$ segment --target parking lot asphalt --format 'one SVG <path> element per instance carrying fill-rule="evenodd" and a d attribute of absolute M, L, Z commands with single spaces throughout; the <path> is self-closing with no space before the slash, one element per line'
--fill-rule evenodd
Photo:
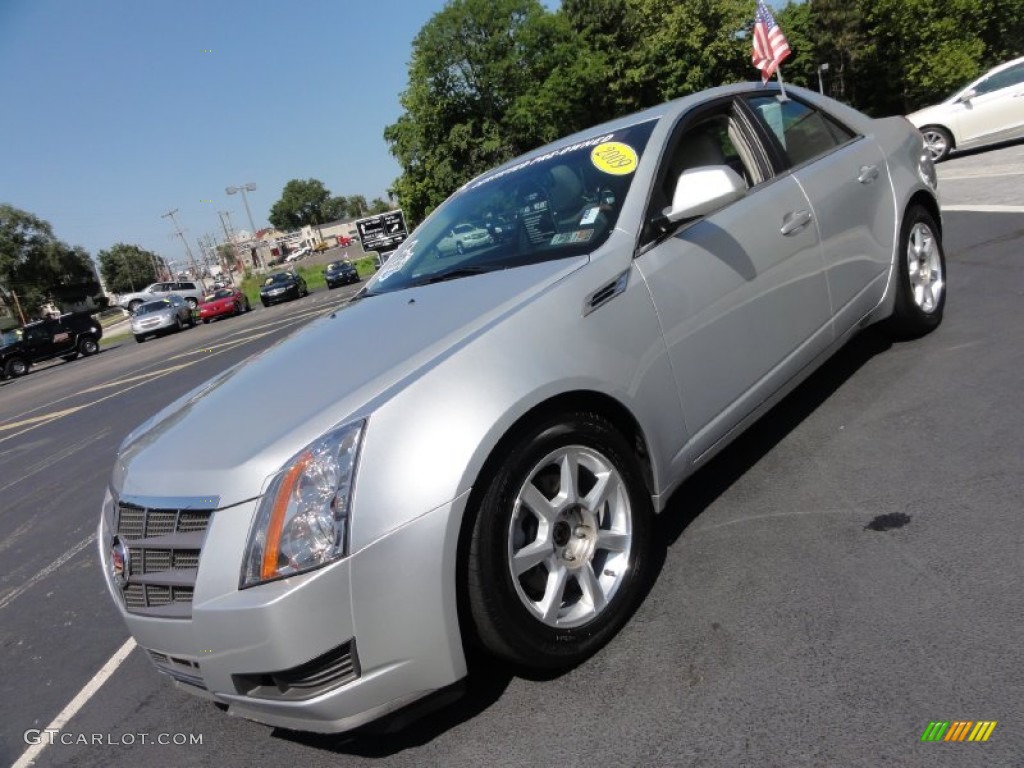
<path fill-rule="evenodd" d="M 1024 622 L 1024 522 L 1019 493 L 1024 484 L 1024 410 L 1018 405 L 1023 352 L 1024 214 L 970 209 L 944 215 L 950 292 L 944 325 L 923 340 L 894 344 L 872 331 L 863 334 L 676 493 L 658 527 L 666 547 L 657 583 L 633 619 L 609 646 L 581 667 L 552 679 L 523 679 L 496 667 L 476 668 L 464 699 L 394 736 L 303 736 L 229 718 L 211 705 L 174 690 L 137 649 L 117 658 L 128 636 L 102 582 L 93 534 L 116 447 L 127 432 L 158 408 L 229 365 L 295 331 L 343 297 L 345 289 L 212 324 L 145 345 L 125 344 L 87 360 L 52 366 L 0 387 L 0 545 L 0 641 L 3 669 L 0 703 L 0 765 L 17 761 L 27 748 L 24 731 L 45 728 L 61 713 L 75 710 L 63 729 L 76 743 L 55 743 L 38 754 L 37 765 L 247 765 L 262 762 L 315 766 L 878 766 L 1013 766 L 1024 756 Z M 920 742 L 930 720 L 997 720 L 987 744 Z M 986 205 L 950 182 L 942 196 L 950 207 Z M 141 735 L 184 734 L 203 743 L 174 746 L 143 743 Z M 939 165 L 943 175 L 970 167 L 963 158 Z M 114 658 L 109 677 L 92 689 L 89 682 Z M 200 434 L 196 440 L 236 439 L 236 434 Z"/>

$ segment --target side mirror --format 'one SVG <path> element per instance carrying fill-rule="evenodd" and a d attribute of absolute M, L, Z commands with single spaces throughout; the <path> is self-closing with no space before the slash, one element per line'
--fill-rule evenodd
<path fill-rule="evenodd" d="M 964 103 L 969 101 L 978 95 L 976 91 L 972 88 L 964 92 L 958 97 L 957 102 L 960 103 Z"/>
<path fill-rule="evenodd" d="M 693 168 L 682 172 L 677 180 L 671 206 L 663 212 L 668 223 L 676 223 L 687 219 L 701 217 L 744 197 L 747 191 L 746 183 L 731 167 L 723 165 L 715 165 Z"/>

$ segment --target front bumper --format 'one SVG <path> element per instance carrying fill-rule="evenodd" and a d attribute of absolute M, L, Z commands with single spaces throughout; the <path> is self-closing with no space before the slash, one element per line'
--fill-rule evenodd
<path fill-rule="evenodd" d="M 131 327 L 134 335 L 140 336 L 163 332 L 171 329 L 176 326 L 174 325 L 175 315 L 169 315 L 157 317 L 156 322 L 148 321 L 131 322 Z"/>
<path fill-rule="evenodd" d="M 297 286 L 293 288 L 289 288 L 283 293 L 275 295 L 261 294 L 261 301 L 266 304 L 274 304 L 297 299 L 300 297 L 300 291 Z"/>
<path fill-rule="evenodd" d="M 465 502 L 465 495 L 411 521 L 348 558 L 313 572 L 239 591 L 244 544 L 255 509 L 255 501 L 214 512 L 203 546 L 190 619 L 163 619 L 128 613 L 112 576 L 110 551 L 113 538 L 113 503 L 108 494 L 98 533 L 100 552 L 108 587 L 129 629 L 160 670 L 175 678 L 180 689 L 227 704 L 229 713 L 274 726 L 313 732 L 339 732 L 354 729 L 460 680 L 467 674 L 456 612 L 455 573 L 457 530 Z M 351 653 L 351 670 L 305 699 L 303 691 L 274 689 L 272 673 L 307 671 L 325 658 L 337 667 L 339 654 Z"/>

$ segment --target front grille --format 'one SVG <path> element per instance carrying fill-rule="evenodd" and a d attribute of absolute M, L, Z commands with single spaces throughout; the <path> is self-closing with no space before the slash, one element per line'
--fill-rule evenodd
<path fill-rule="evenodd" d="M 124 500 L 118 502 L 115 529 L 117 535 L 128 548 L 128 584 L 121 589 L 126 609 L 131 613 L 168 618 L 189 618 L 202 547 L 213 510 L 193 508 L 199 504 L 215 506 L 216 500 L 209 497 L 197 500 L 167 500 L 189 505 L 175 508 L 145 505 Z"/>
<path fill-rule="evenodd" d="M 312 698 L 357 679 L 360 674 L 358 659 L 353 639 L 310 661 L 290 669 L 276 672 L 233 676 L 236 689 L 240 694 L 258 698 L 297 700 Z"/>

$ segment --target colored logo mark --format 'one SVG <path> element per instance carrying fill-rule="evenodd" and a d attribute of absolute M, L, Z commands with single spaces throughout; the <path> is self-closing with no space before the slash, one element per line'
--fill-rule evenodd
<path fill-rule="evenodd" d="M 206 53 L 211 53 L 213 52 L 212 49 L 201 49 L 201 52 Z"/>
<path fill-rule="evenodd" d="M 951 741 L 960 742 L 966 741 L 979 742 L 988 741 L 998 721 L 932 721 L 928 725 L 921 737 L 921 741 L 926 742 Z"/>

